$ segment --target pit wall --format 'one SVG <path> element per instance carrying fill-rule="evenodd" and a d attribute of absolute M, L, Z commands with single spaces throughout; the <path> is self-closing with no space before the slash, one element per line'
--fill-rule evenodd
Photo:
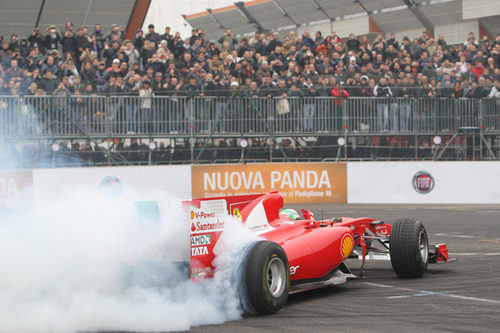
<path fill-rule="evenodd" d="M 33 200 L 48 195 L 63 193 L 68 189 L 74 191 L 99 188 L 119 188 L 121 192 L 132 191 L 141 195 L 146 199 L 158 199 L 166 196 L 174 198 L 211 197 L 267 192 L 273 190 L 279 191 L 283 196 L 286 204 L 335 203 L 398 203 L 421 204 L 432 203 L 485 204 L 500 204 L 500 162 L 352 162 L 348 163 L 289 163 L 159 166 L 91 168 L 42 169 L 26 170 L 0 170 L 0 208 L 6 203 Z M 34 191 L 24 191 L 32 186 Z"/>

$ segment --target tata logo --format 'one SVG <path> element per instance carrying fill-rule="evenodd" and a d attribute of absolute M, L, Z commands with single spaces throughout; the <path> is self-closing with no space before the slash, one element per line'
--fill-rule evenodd
<path fill-rule="evenodd" d="M 195 247 L 191 248 L 191 256 L 193 256 L 208 255 L 209 253 L 207 247 L 208 246 L 198 246 L 200 247 Z"/>
<path fill-rule="evenodd" d="M 431 174 L 425 171 L 418 171 L 414 176 L 412 182 L 413 188 L 414 188 L 416 192 L 424 194 L 431 192 L 433 190 L 435 183 L 434 179 Z"/>

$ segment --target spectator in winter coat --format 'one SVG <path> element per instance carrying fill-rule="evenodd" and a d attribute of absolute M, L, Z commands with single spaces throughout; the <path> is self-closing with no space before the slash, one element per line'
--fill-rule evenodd
<path fill-rule="evenodd" d="M 155 31 L 155 27 L 153 24 L 149 24 L 148 27 L 148 32 L 146 35 L 144 39 L 154 42 L 156 45 L 160 40 L 160 35 L 156 32 Z"/>
<path fill-rule="evenodd" d="M 350 95 L 341 85 L 337 83 L 334 87 L 331 92 L 331 95 L 336 99 L 335 102 L 338 105 L 342 106 L 344 102 L 344 99 L 347 99 Z"/>
<path fill-rule="evenodd" d="M 470 98 L 482 98 L 487 96 L 487 92 L 480 86 L 479 86 L 477 82 L 472 82 L 471 87 L 471 89 L 466 93 L 465 97 Z"/>
<path fill-rule="evenodd" d="M 473 69 L 472 70 L 472 74 L 473 72 L 476 76 L 477 80 L 479 80 L 482 76 L 485 70 L 483 62 L 479 61 L 477 61 Z"/>
<path fill-rule="evenodd" d="M 348 98 L 351 95 L 337 82 L 336 82 L 334 87 L 331 92 L 332 97 L 336 98 L 335 99 L 335 110 L 334 117 L 335 127 L 339 133 L 342 131 L 343 124 L 342 117 L 342 107 L 344 103 L 344 100 Z"/>
<path fill-rule="evenodd" d="M 302 92 L 302 96 L 306 98 L 306 100 L 304 103 L 304 111 L 303 109 L 304 114 L 303 130 L 306 131 L 312 131 L 313 129 L 314 120 L 316 109 L 315 101 L 311 97 L 317 96 L 317 90 L 313 83 L 312 78 L 308 77 L 304 83 L 301 90 Z"/>
<path fill-rule="evenodd" d="M 47 34 L 45 38 L 45 42 L 44 44 L 48 53 L 51 53 L 49 52 L 55 50 L 57 51 L 58 50 L 61 39 L 60 35 L 59 30 L 55 25 L 50 25 L 47 29 Z"/>
<path fill-rule="evenodd" d="M 387 80 L 384 76 L 379 80 L 379 84 L 374 87 L 373 94 L 376 97 L 386 98 L 385 99 L 377 102 L 377 123 L 379 131 L 388 131 L 388 107 L 389 103 L 388 98 L 391 98 L 393 94 L 392 93 L 391 89 L 388 85 Z"/>

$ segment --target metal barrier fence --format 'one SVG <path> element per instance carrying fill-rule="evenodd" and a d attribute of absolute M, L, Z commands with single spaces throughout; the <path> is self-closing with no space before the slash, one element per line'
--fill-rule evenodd
<path fill-rule="evenodd" d="M 346 99 L 290 97 L 286 98 L 216 97 L 197 97 L 193 98 L 162 96 L 147 98 L 132 96 L 78 96 L 61 97 L 55 96 L 0 96 L 0 135 L 4 137 L 76 137 L 87 136 L 115 137 L 130 134 L 155 136 L 172 134 L 191 135 L 245 134 L 250 135 L 296 135 L 325 132 L 335 134 L 355 133 L 378 134 L 388 132 L 396 134 L 453 132 L 465 128 L 477 128 L 487 133 L 500 132 L 500 101 L 495 99 L 474 99 L 420 98 L 416 99 L 394 98 L 350 98 Z"/>

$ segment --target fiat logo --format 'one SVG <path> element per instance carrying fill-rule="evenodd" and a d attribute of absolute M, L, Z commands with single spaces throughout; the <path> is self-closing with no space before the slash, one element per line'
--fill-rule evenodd
<path fill-rule="evenodd" d="M 431 174 L 425 171 L 418 171 L 414 176 L 412 182 L 413 188 L 419 193 L 425 194 L 430 192 L 433 190 L 435 183 L 434 179 Z"/>

